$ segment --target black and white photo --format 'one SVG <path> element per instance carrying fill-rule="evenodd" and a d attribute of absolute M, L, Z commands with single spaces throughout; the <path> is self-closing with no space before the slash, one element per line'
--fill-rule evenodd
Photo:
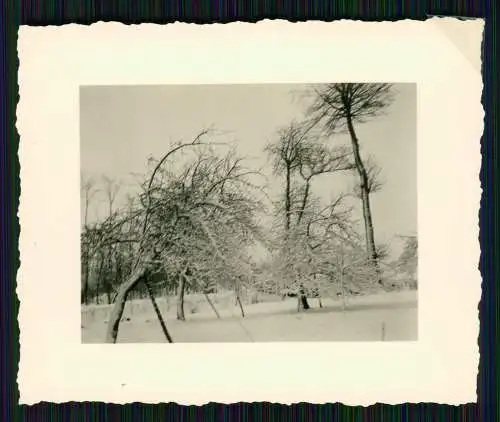
<path fill-rule="evenodd" d="M 83 343 L 331 341 L 414 341 L 418 339 L 418 278 L 416 112 L 416 83 L 364 83 L 342 82 L 319 84 L 80 86 L 81 214 L 81 326 Z"/>
<path fill-rule="evenodd" d="M 278 20 L 220 25 L 107 23 L 21 28 L 18 35 L 19 89 L 16 124 L 19 135 L 19 268 L 17 278 L 19 337 L 19 403 L 94 401 L 125 404 L 170 402 L 201 405 L 212 402 L 341 403 L 360 407 L 378 403 L 436 402 L 456 405 L 475 401 L 477 392 L 481 287 L 479 227 L 481 193 L 481 139 L 484 127 L 482 100 L 481 49 L 484 21 L 434 18 L 423 21 L 377 22 L 288 22 Z"/>

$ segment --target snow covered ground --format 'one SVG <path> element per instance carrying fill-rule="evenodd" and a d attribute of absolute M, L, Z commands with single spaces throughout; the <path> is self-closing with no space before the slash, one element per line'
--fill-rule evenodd
<path fill-rule="evenodd" d="M 266 302 L 244 305 L 245 318 L 241 317 L 239 308 L 235 306 L 233 296 L 229 294 L 212 298 L 221 317 L 219 320 L 202 295 L 186 296 L 185 311 L 186 321 L 178 321 L 175 317 L 175 298 L 158 298 L 158 305 L 166 321 L 167 327 L 175 342 L 253 342 L 288 341 L 417 341 L 418 335 L 417 291 L 405 291 L 350 298 L 346 310 L 342 311 L 342 302 L 337 299 L 322 299 L 323 308 L 319 308 L 317 299 L 309 299 L 311 309 L 297 313 L 297 299 L 277 300 L 269 297 Z M 120 325 L 118 343 L 157 343 L 166 341 L 150 301 L 143 299 L 128 302 Z M 82 308 L 82 343 L 100 343 L 104 341 L 108 318 L 111 309 L 110 305 L 93 305 Z"/>

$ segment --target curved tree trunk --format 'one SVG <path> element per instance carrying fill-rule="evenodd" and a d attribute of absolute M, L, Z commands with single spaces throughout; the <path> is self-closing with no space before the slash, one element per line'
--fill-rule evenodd
<path fill-rule="evenodd" d="M 185 285 L 185 281 L 184 274 L 179 275 L 179 284 L 177 302 L 177 319 L 183 321 L 185 320 L 184 307 L 184 299 Z"/>
<path fill-rule="evenodd" d="M 117 294 L 114 302 L 114 306 L 111 312 L 107 330 L 106 339 L 106 343 L 116 343 L 120 321 L 122 317 L 128 294 L 145 276 L 145 269 L 139 269 L 132 273 L 132 274 L 126 283 L 121 286 Z"/>

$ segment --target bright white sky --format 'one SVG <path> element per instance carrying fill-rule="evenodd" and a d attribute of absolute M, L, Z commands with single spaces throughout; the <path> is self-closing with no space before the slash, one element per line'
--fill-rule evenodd
<path fill-rule="evenodd" d="M 269 162 L 262 152 L 268 141 L 276 139 L 276 129 L 302 117 L 307 105 L 291 93 L 301 85 L 274 85 L 130 86 L 82 87 L 80 93 L 81 172 L 87 177 L 91 176 L 98 179 L 104 175 L 122 182 L 123 186 L 117 199 L 117 205 L 123 204 L 126 194 L 134 191 L 134 179 L 130 173 L 145 173 L 148 156 L 158 157 L 167 151 L 172 142 L 182 139 L 190 140 L 202 129 L 212 125 L 236 140 L 239 154 L 254 157 L 250 164 L 257 169 Z M 376 242 L 392 242 L 397 235 L 417 234 L 416 133 L 416 84 L 395 84 L 397 93 L 394 102 L 386 116 L 359 126 L 357 130 L 364 155 L 372 154 L 382 169 L 383 189 L 371 197 Z M 352 176 L 335 175 L 317 181 L 314 191 L 328 198 L 353 184 Z M 89 211 L 89 221 L 105 215 L 107 207 L 104 195 L 98 194 L 92 200 Z M 333 137 L 331 142 L 345 142 L 345 137 Z M 399 254 L 399 246 L 393 243 L 393 253 Z M 361 220 L 361 207 L 356 210 Z"/>

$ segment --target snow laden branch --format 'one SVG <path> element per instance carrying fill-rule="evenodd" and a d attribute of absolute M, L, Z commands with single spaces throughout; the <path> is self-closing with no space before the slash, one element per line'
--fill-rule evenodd
<path fill-rule="evenodd" d="M 325 175 L 353 170 L 354 166 L 351 149 L 341 146 L 329 147 L 323 135 L 314 130 L 319 121 L 316 117 L 313 121 L 293 122 L 288 126 L 278 130 L 276 140 L 268 145 L 266 149 L 272 160 L 275 173 L 284 177 L 283 202 L 278 202 L 275 212 L 276 216 L 283 215 L 285 223 L 281 242 L 277 239 L 278 247 L 282 252 L 278 259 L 285 263 L 284 275 L 279 277 L 289 285 L 294 285 L 298 284 L 301 291 L 307 288 L 305 279 L 311 272 L 310 268 L 313 263 L 309 253 L 320 246 L 323 242 L 314 241 L 315 234 L 314 228 L 323 222 L 326 231 L 332 231 L 334 227 L 341 228 L 349 225 L 343 217 L 349 213 L 347 209 L 342 213 L 338 212 L 339 205 L 342 201 L 343 195 L 323 210 L 318 209 L 319 198 L 315 195 L 312 189 L 312 184 L 315 179 Z M 298 299 L 304 308 L 308 308 L 307 300 L 303 295 Z M 331 211 L 329 217 L 324 214 L 327 209 Z"/>
<path fill-rule="evenodd" d="M 106 342 L 116 343 L 119 325 L 128 293 L 142 281 L 146 282 L 160 272 L 165 282 L 175 283 L 179 295 L 183 296 L 187 282 L 190 288 L 203 288 L 207 279 L 212 282 L 221 283 L 208 263 L 215 260 L 220 270 L 225 264 L 226 284 L 234 284 L 242 275 L 236 267 L 240 262 L 235 255 L 235 250 L 243 253 L 261 231 L 254 217 L 263 206 L 255 198 L 255 180 L 260 174 L 244 167 L 242 159 L 231 150 L 221 155 L 214 150 L 215 143 L 201 140 L 209 134 L 205 130 L 191 142 L 177 145 L 156 162 L 137 199 L 138 208 L 126 217 L 134 221 L 135 235 L 128 239 L 135 242 L 132 249 L 134 257 L 127 281 L 120 285 L 109 321 Z M 168 158 L 182 150 L 189 150 L 190 156 L 183 166 L 167 165 Z M 184 319 L 182 307 L 183 297 L 178 296 L 178 319 Z"/>

